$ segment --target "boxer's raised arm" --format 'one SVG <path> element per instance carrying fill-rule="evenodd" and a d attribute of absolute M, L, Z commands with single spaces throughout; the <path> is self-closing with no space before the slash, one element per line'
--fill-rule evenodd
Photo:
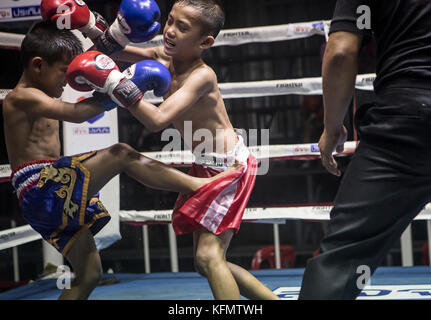
<path fill-rule="evenodd" d="M 103 17 L 99 13 L 90 11 L 84 1 L 80 0 L 79 2 L 75 1 L 61 0 L 42 0 L 41 5 L 41 14 L 44 21 L 51 21 L 57 24 L 57 27 L 63 27 L 72 29 L 77 29 L 87 37 L 88 37 L 93 41 L 102 35 L 109 27 L 109 25 Z"/>
<path fill-rule="evenodd" d="M 148 41 L 155 37 L 159 32 L 161 27 L 159 20 L 161 15 L 160 10 L 157 4 L 154 0 L 122 0 L 117 17 L 113 24 L 99 37 L 93 41 L 95 44 L 98 50 L 109 56 L 124 49 L 127 44 L 131 43 L 139 43 Z"/>
<path fill-rule="evenodd" d="M 99 105 L 95 99 L 87 99 L 75 104 L 63 102 L 63 101 L 51 98 L 42 91 L 34 88 L 21 88 L 16 90 L 7 98 L 9 104 L 14 108 L 19 109 L 36 118 L 42 117 L 75 123 L 80 123 L 90 119 L 105 111 Z"/>
<path fill-rule="evenodd" d="M 159 52 L 161 47 L 147 48 L 141 48 L 128 45 L 123 50 L 113 54 L 110 56 L 114 61 L 119 62 L 123 62 L 133 64 L 143 60 L 159 60 Z"/>
<path fill-rule="evenodd" d="M 158 107 L 144 100 L 143 100 L 127 109 L 142 123 L 150 130 L 154 132 L 157 132 L 167 127 L 181 114 L 196 104 L 201 97 L 211 91 L 216 83 L 216 78 L 214 73 L 206 69 L 201 69 L 193 72 L 185 82 L 184 85 L 167 99 Z"/>

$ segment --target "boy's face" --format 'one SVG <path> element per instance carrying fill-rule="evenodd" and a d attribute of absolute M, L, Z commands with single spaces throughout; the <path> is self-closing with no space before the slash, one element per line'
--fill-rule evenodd
<path fill-rule="evenodd" d="M 64 59 L 50 64 L 47 61 L 40 57 L 34 57 L 29 64 L 29 66 L 32 76 L 33 85 L 35 86 L 44 92 L 49 96 L 54 98 L 58 98 L 62 95 L 64 88 L 67 85 L 66 74 L 68 66 L 71 61 L 70 59 Z"/>
<path fill-rule="evenodd" d="M 64 59 L 60 61 L 57 61 L 50 65 L 50 64 L 46 63 L 45 69 L 42 75 L 46 82 L 46 86 L 47 90 L 51 91 L 53 97 L 58 98 L 63 94 L 64 88 L 67 84 L 66 75 L 67 69 L 71 61 Z"/>
<path fill-rule="evenodd" d="M 164 42 L 164 52 L 169 56 L 187 56 L 191 54 L 194 54 L 201 49 L 201 45 L 208 36 L 203 36 L 201 32 L 202 27 L 199 18 L 200 12 L 191 6 L 183 5 L 177 3 L 173 7 L 169 15 L 163 32 Z"/>

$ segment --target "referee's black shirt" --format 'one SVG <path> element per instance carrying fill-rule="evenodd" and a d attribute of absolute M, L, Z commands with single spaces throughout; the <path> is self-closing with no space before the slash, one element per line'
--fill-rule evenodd
<path fill-rule="evenodd" d="M 330 33 L 338 31 L 345 31 L 364 34 L 373 32 L 377 45 L 377 76 L 374 86 L 377 94 L 382 90 L 390 87 L 401 88 L 421 88 L 431 90 L 431 0 L 338 0 L 331 26 Z M 358 26 L 357 22 L 359 17 L 364 18 L 365 11 L 356 12 L 361 5 L 367 5 L 371 14 L 371 30 L 361 29 L 365 24 L 366 20 L 361 19 Z"/>

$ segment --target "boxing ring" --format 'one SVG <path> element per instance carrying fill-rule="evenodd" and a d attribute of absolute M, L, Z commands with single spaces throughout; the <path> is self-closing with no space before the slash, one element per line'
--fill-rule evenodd
<path fill-rule="evenodd" d="M 207 281 L 195 273 L 179 272 L 175 234 L 170 226 L 171 210 L 135 211 L 123 211 L 119 213 L 120 222 L 141 225 L 144 244 L 145 274 L 115 274 L 118 283 L 96 288 L 89 299 L 107 299 L 182 300 L 213 299 Z M 273 225 L 275 256 L 275 269 L 253 271 L 252 273 L 284 300 L 296 299 L 299 292 L 303 269 L 281 269 L 279 226 L 291 220 L 329 220 L 331 203 L 311 203 L 292 206 L 272 206 L 246 209 L 243 221 L 248 222 L 268 223 Z M 411 232 L 409 227 L 401 238 L 402 260 L 403 267 L 393 267 L 379 268 L 358 299 L 426 299 L 431 297 L 431 272 L 429 267 L 413 267 Z M 316 36 L 328 37 L 329 21 L 313 21 L 309 22 L 265 27 L 223 30 L 216 41 L 215 46 L 234 46 L 249 43 L 260 43 L 291 40 Z M 232 99 L 284 95 L 322 95 L 322 78 L 309 78 L 235 83 L 220 83 L 220 89 L 224 99 Z M 279 145 L 249 145 L 250 151 L 261 161 L 305 161 L 319 158 L 319 147 L 315 144 Z M 171 269 L 172 273 L 151 273 L 149 262 L 150 258 L 148 231 L 152 224 L 166 224 L 169 229 L 169 242 Z M 56 299 L 60 293 L 56 286 L 56 279 L 46 279 L 0 294 L 0 299 Z M 0 231 L 0 250 L 10 249 L 14 250 L 17 246 L 41 239 L 40 235 L 27 225 Z M 176 152 L 145 152 L 141 154 L 171 165 L 180 167 L 189 166 L 193 161 L 193 154 L 187 150 Z M 0 33 L 0 49 L 18 49 L 24 35 Z M 357 77 L 356 86 L 357 90 L 373 91 L 374 74 L 364 74 Z M 431 241 L 431 205 L 427 205 L 415 219 L 427 221 L 428 241 Z M 9 183 L 11 171 L 9 165 L 0 165 L 0 183 Z M 358 141 L 351 141 L 345 143 L 345 151 L 338 156 L 352 155 L 357 147 Z M 15 281 L 19 281 L 19 262 L 18 251 L 13 251 Z M 136 45 L 141 47 L 156 46 L 162 43 L 161 35 L 149 42 Z M 160 103 L 160 100 L 149 93 L 146 97 L 152 103 Z M 0 89 L 0 101 L 4 98 L 10 90 Z"/>

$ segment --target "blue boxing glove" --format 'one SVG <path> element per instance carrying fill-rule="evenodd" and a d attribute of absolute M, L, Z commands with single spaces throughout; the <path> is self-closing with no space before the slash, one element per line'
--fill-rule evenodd
<path fill-rule="evenodd" d="M 141 91 L 144 95 L 146 91 L 154 90 L 154 94 L 159 97 L 163 96 L 168 93 L 171 85 L 171 75 L 168 69 L 162 64 L 153 60 L 144 60 L 131 66 L 123 72 L 127 79 L 131 80 Z M 98 99 L 101 106 L 107 111 L 111 110 L 117 107 L 117 104 L 111 100 L 109 96 L 99 94 L 96 91 L 93 96 Z"/>
<path fill-rule="evenodd" d="M 125 74 L 128 79 L 135 83 L 138 88 L 139 88 L 143 94 L 147 91 L 154 90 L 154 94 L 159 97 L 163 96 L 168 93 L 171 85 L 171 75 L 168 69 L 162 64 L 157 61 L 151 60 L 143 60 L 125 70 L 122 74 Z"/>
<path fill-rule="evenodd" d="M 105 31 L 103 35 L 94 40 L 97 49 L 107 55 L 110 55 L 123 49 L 130 42 L 136 43 L 145 42 L 151 40 L 159 33 L 161 26 L 158 21 L 161 16 L 160 10 L 157 4 L 154 0 L 122 0 L 119 11 L 116 19 L 109 29 Z"/>

